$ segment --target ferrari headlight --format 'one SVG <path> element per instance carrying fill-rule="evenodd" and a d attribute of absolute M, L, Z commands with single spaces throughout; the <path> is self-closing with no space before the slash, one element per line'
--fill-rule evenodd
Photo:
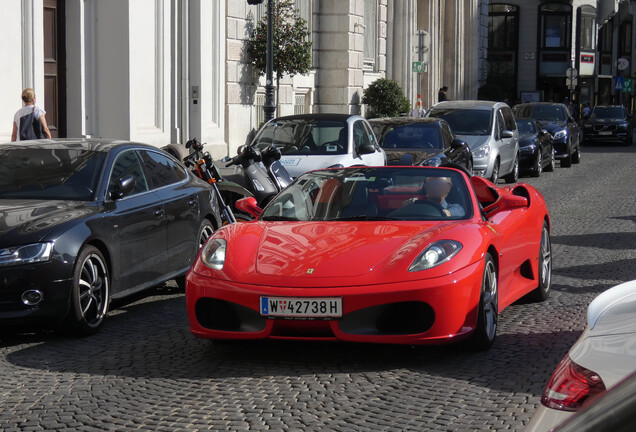
<path fill-rule="evenodd" d="M 44 243 L 39 243 L 12 247 L 0 249 L 0 267 L 6 266 L 44 262 L 48 261 L 50 259 L 53 248 L 53 242 L 46 242 Z"/>
<path fill-rule="evenodd" d="M 209 267 L 215 270 L 222 270 L 224 265 L 226 256 L 227 242 L 223 239 L 212 239 L 205 244 L 201 253 L 201 259 L 204 264 Z"/>
<path fill-rule="evenodd" d="M 473 152 L 474 157 L 479 158 L 483 158 L 489 155 L 490 151 L 490 145 L 488 144 L 484 144 L 484 145 L 477 147 Z"/>
<path fill-rule="evenodd" d="M 413 262 L 409 268 L 409 272 L 413 272 L 430 269 L 450 260 L 462 249 L 462 244 L 457 241 L 451 240 L 440 240 L 429 245 Z"/>
<path fill-rule="evenodd" d="M 557 131 L 554 136 L 554 139 L 561 139 L 566 137 L 567 135 L 567 130 L 559 130 L 561 131 Z"/>

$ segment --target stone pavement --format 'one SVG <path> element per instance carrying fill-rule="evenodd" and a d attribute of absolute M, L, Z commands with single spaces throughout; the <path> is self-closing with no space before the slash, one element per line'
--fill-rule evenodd
<path fill-rule="evenodd" d="M 501 314 L 497 341 L 491 351 L 471 354 L 460 347 L 404 347 L 327 343 L 245 343 L 220 345 L 195 338 L 189 334 L 183 294 L 171 285 L 156 289 L 145 296 L 114 306 L 100 335 L 79 339 L 52 334 L 0 335 L 0 431 L 71 430 L 167 430 L 434 431 L 522 430 L 534 411 L 550 374 L 584 327 L 586 306 L 599 292 L 621 282 L 636 278 L 636 179 L 633 168 L 636 157 L 636 147 L 584 147 L 582 164 L 523 180 L 535 185 L 545 196 L 552 214 L 554 271 L 552 297 L 544 304 L 514 304 Z"/>

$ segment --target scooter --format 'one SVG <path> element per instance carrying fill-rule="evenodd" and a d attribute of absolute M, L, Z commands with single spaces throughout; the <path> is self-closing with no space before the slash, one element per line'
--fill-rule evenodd
<path fill-rule="evenodd" d="M 230 203 L 234 204 L 236 199 L 253 196 L 250 192 L 238 184 L 226 180 L 222 176 L 218 168 L 214 162 L 209 152 L 203 152 L 204 145 L 194 138 L 186 142 L 185 148 L 189 150 L 191 149 L 194 151 L 187 156 L 183 160 L 185 166 L 191 169 L 194 174 L 211 185 L 217 196 L 219 204 L 222 210 L 227 223 L 233 223 L 238 221 Z M 238 198 L 231 200 L 238 194 Z"/>
<path fill-rule="evenodd" d="M 223 162 L 227 162 L 223 171 L 223 177 L 227 179 L 243 186 L 250 191 L 255 198 L 259 206 L 262 208 L 279 192 L 293 181 L 291 176 L 280 162 L 281 155 L 280 151 L 275 145 L 271 145 L 262 152 L 256 148 L 251 146 L 242 146 L 238 148 L 238 153 L 235 157 L 223 159 Z"/>

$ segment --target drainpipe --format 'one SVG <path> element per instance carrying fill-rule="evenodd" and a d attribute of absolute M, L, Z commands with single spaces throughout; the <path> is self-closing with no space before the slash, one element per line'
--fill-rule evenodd
<path fill-rule="evenodd" d="M 179 3 L 181 7 L 180 15 L 181 14 L 179 34 L 181 54 L 180 63 L 181 90 L 180 119 L 181 126 L 180 131 L 180 142 L 185 144 L 190 139 L 189 124 L 190 124 L 189 117 L 190 86 L 189 75 L 189 22 L 189 0 L 181 0 Z"/>

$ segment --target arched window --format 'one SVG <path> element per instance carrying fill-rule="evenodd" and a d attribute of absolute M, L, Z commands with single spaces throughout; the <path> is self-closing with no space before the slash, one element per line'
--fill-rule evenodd
<path fill-rule="evenodd" d="M 595 8 L 591 6 L 584 6 L 579 8 L 580 19 L 579 22 L 579 33 L 580 47 L 581 51 L 595 51 L 596 47 L 596 17 L 597 13 Z"/>

